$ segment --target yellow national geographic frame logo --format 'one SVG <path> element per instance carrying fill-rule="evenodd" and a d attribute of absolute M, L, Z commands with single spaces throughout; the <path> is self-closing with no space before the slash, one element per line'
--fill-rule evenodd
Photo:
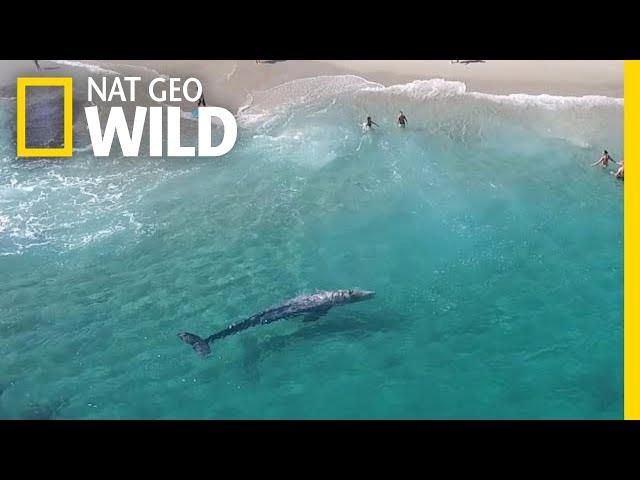
<path fill-rule="evenodd" d="M 72 78 L 56 77 L 25 77 L 17 79 L 17 157 L 71 157 L 73 149 L 72 129 L 73 121 L 72 117 L 73 113 L 72 102 Z M 64 109 L 64 143 L 62 148 L 26 148 L 26 87 L 63 87 Z"/>

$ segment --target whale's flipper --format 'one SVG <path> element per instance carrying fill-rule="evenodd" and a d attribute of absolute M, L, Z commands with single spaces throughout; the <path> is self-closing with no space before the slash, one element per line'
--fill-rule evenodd
<path fill-rule="evenodd" d="M 184 342 L 192 346 L 195 351 L 200 355 L 204 357 L 210 354 L 211 350 L 207 341 L 196 335 L 188 332 L 184 332 L 177 335 Z"/>
<path fill-rule="evenodd" d="M 310 312 L 309 314 L 305 315 L 303 322 L 311 322 L 316 321 L 321 317 L 325 315 L 326 315 L 329 310 L 329 308 L 320 308 Z"/>

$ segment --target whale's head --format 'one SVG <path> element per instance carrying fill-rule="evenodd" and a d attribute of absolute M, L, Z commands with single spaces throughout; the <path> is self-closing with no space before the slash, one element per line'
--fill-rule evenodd
<path fill-rule="evenodd" d="M 353 288 L 355 289 L 342 290 L 341 295 L 346 303 L 354 303 L 363 301 L 371 299 L 375 296 L 375 292 L 371 291 L 364 290 L 357 288 Z"/>

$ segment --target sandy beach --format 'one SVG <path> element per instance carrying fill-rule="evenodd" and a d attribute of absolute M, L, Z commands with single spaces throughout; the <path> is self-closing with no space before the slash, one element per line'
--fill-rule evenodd
<path fill-rule="evenodd" d="M 562 61 L 552 60 L 522 61 L 488 60 L 483 63 L 459 64 L 443 61 L 332 61 L 331 64 L 348 68 L 379 78 L 382 84 L 392 80 L 394 76 L 404 79 L 441 78 L 465 82 L 469 91 L 499 94 L 519 93 L 560 95 L 567 96 L 599 95 L 623 98 L 623 61 Z"/>
<path fill-rule="evenodd" d="M 199 61 L 168 60 L 164 61 L 106 61 L 87 60 L 82 62 L 121 72 L 123 66 L 144 66 L 166 75 L 182 77 L 195 76 L 202 81 L 209 104 L 225 107 L 235 111 L 246 102 L 248 93 L 267 89 L 295 79 L 325 75 L 357 75 L 386 86 L 436 78 L 465 82 L 468 91 L 498 94 L 509 94 L 522 93 L 536 95 L 543 94 L 565 96 L 599 95 L 619 98 L 623 97 L 624 61 L 575 61 L 539 60 L 484 61 L 480 63 L 462 64 L 449 61 L 361 60 L 286 61 L 272 64 L 258 64 L 252 60 L 224 61 L 205 60 Z M 16 76 L 32 74 L 36 71 L 32 60 L 19 61 L 4 61 L 0 63 L 0 83 L 4 85 L 10 84 Z M 65 75 L 69 70 L 69 66 L 42 60 L 41 64 L 44 68 L 39 75 Z"/>
<path fill-rule="evenodd" d="M 623 97 L 624 62 L 619 61 L 487 61 L 483 63 L 457 64 L 446 61 L 397 61 L 393 60 L 367 61 L 311 61 L 289 61 L 271 64 L 258 64 L 254 61 L 168 61 L 138 62 L 161 72 L 184 76 L 188 72 L 201 78 L 210 97 L 221 105 L 236 109 L 245 102 L 247 92 L 267 89 L 291 80 L 322 75 L 357 75 L 386 86 L 436 78 L 465 82 L 468 91 L 499 94 L 523 93 L 536 95 L 543 94 L 563 96 L 599 95 L 619 98 Z M 108 65 L 112 62 L 99 62 Z M 133 62 L 114 62 L 129 64 Z"/>

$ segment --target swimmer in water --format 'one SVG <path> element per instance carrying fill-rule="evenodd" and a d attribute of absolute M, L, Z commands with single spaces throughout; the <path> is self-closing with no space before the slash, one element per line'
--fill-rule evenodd
<path fill-rule="evenodd" d="M 401 110 L 398 119 L 398 125 L 403 128 L 406 127 L 406 126 L 408 122 L 407 118 Z"/>
<path fill-rule="evenodd" d="M 609 155 L 607 150 L 604 150 L 599 160 L 590 166 L 602 165 L 602 168 L 607 168 L 610 161 L 614 163 L 618 163 Z"/>
<path fill-rule="evenodd" d="M 621 160 L 619 163 L 620 167 L 619 168 L 615 174 L 616 179 L 624 179 L 624 160 Z"/>
<path fill-rule="evenodd" d="M 365 124 L 367 128 L 373 128 L 372 126 L 374 125 L 378 127 L 379 127 L 379 125 L 373 121 L 371 117 L 369 115 L 367 118 L 366 124 Z"/>

